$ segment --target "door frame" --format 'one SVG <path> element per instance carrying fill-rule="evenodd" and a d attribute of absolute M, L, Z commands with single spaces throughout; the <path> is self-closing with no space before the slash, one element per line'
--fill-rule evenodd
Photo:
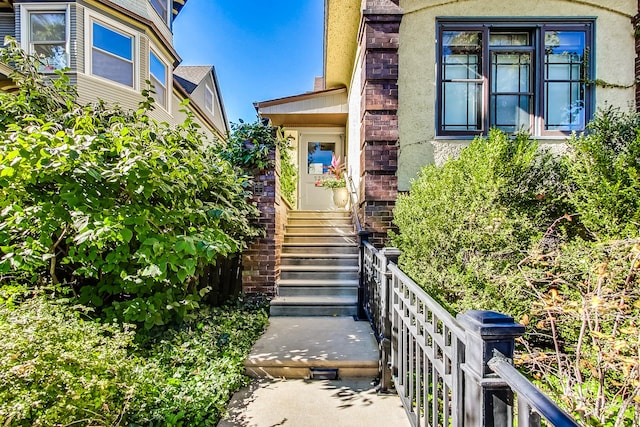
<path fill-rule="evenodd" d="M 346 129 L 343 127 L 315 127 L 313 128 L 297 128 L 298 134 L 298 208 L 302 210 L 308 209 L 317 210 L 329 210 L 333 208 L 331 197 L 331 192 L 323 188 L 314 189 L 308 188 L 314 181 L 322 175 L 308 173 L 307 165 L 308 143 L 313 142 L 316 138 L 321 140 L 317 142 L 336 142 L 336 148 L 335 153 L 346 165 L 345 141 Z M 308 195 L 314 196 L 314 203 L 308 200 Z"/>

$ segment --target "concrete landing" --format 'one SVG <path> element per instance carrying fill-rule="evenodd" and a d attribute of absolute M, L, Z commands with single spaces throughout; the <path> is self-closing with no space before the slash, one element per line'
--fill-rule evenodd
<path fill-rule="evenodd" d="M 314 317 L 271 317 L 267 330 L 254 345 L 245 365 L 247 375 L 256 378 L 310 378 L 310 367 L 338 369 L 339 378 L 347 378 L 358 377 L 373 380 L 378 374 L 378 346 L 369 323 L 365 321 L 356 321 L 351 317 Z"/>
<path fill-rule="evenodd" d="M 379 395 L 367 379 L 348 379 L 340 381 L 319 380 L 280 380 L 256 379 L 249 387 L 242 389 L 233 396 L 228 407 L 227 416 L 218 423 L 218 427 L 270 427 L 279 426 L 302 427 L 410 427 L 409 421 L 398 395 Z"/>

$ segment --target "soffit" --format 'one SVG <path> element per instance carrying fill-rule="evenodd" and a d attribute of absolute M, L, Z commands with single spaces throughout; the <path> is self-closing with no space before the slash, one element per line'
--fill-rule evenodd
<path fill-rule="evenodd" d="M 348 111 L 348 101 L 346 87 L 334 89 L 311 92 L 289 97 L 253 103 L 259 116 L 270 119 L 274 125 L 296 124 L 332 125 L 345 125 Z"/>
<path fill-rule="evenodd" d="M 325 0 L 324 58 L 324 67 L 325 87 L 329 88 L 345 86 L 349 87 L 357 49 L 357 42 L 361 11 L 361 0 Z"/>

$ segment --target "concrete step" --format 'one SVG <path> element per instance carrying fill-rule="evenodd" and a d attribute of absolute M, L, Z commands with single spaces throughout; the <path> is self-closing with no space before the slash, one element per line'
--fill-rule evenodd
<path fill-rule="evenodd" d="M 331 281 L 338 280 L 353 280 L 358 281 L 359 275 L 359 270 L 358 266 L 349 265 L 345 266 L 328 265 L 324 266 L 318 265 L 299 265 L 295 266 L 281 266 L 281 281 L 290 280 L 311 280 L 326 284 Z"/>
<path fill-rule="evenodd" d="M 271 316 L 353 316 L 357 315 L 357 298 L 350 296 L 321 296 L 317 297 L 311 296 L 278 296 L 271 300 L 270 309 Z"/>
<path fill-rule="evenodd" d="M 357 301 L 358 288 L 353 286 L 328 286 L 330 285 L 312 287 L 306 286 L 296 286 L 291 285 L 287 286 L 280 286 L 278 289 L 278 297 L 306 297 L 310 298 L 347 297 Z"/>
<path fill-rule="evenodd" d="M 309 252 L 324 254 L 359 254 L 359 249 L 357 245 L 352 243 L 332 243 L 302 242 L 285 242 L 283 245 L 283 253 L 290 254 L 311 253 Z"/>
<path fill-rule="evenodd" d="M 316 218 L 331 219 L 351 219 L 351 212 L 345 211 L 331 211 L 325 210 L 321 211 L 305 210 L 295 210 L 289 212 L 288 217 L 290 219 L 309 218 L 318 219 Z"/>
<path fill-rule="evenodd" d="M 358 246 L 357 238 L 354 236 L 343 236 L 331 234 L 315 235 L 305 235 L 307 234 L 292 235 L 286 234 L 284 238 L 284 243 L 302 243 L 300 244 L 309 243 L 332 243 L 345 243 Z"/>
<path fill-rule="evenodd" d="M 345 254 L 299 253 L 283 253 L 281 256 L 281 264 L 282 268 L 289 266 L 306 266 L 310 265 L 326 267 L 327 266 L 333 267 L 350 266 L 358 266 L 359 255 L 357 253 L 351 254 Z"/>
<path fill-rule="evenodd" d="M 248 375 L 255 378 L 310 378 L 311 368 L 338 369 L 339 378 L 359 377 L 374 378 L 378 375 L 378 345 L 368 322 L 356 321 L 351 317 L 293 317 L 272 317 L 266 331 L 254 345 L 245 363 L 245 370 Z"/>
<path fill-rule="evenodd" d="M 352 224 L 351 219 L 322 219 L 306 218 L 292 219 L 290 218 L 288 222 L 288 226 L 312 226 L 335 227 L 353 227 Z"/>
<path fill-rule="evenodd" d="M 322 236 L 327 234 L 343 236 L 356 236 L 351 226 L 347 227 L 336 227 L 314 226 L 305 225 L 301 226 L 292 226 L 288 225 L 285 230 L 284 234 L 289 236 L 308 235 L 318 235 Z"/>
<path fill-rule="evenodd" d="M 286 227 L 285 234 L 323 234 L 332 233 L 342 235 L 356 235 L 353 229 L 352 225 L 335 226 L 315 225 L 287 225 Z"/>

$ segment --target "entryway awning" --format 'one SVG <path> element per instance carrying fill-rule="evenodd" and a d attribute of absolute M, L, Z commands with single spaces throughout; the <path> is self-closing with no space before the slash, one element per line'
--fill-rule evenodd
<path fill-rule="evenodd" d="M 348 100 L 346 87 L 321 90 L 288 97 L 254 103 L 258 116 L 264 118 L 269 118 L 274 126 L 294 127 L 311 126 L 345 126 L 347 121 L 348 107 Z"/>

